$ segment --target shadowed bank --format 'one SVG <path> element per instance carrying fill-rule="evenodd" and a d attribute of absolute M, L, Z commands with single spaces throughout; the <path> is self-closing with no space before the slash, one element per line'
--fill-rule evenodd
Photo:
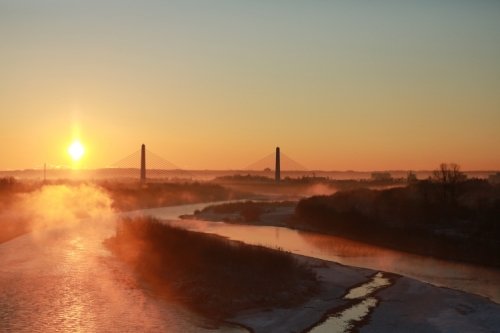
<path fill-rule="evenodd" d="M 318 290 L 316 277 L 312 270 L 287 253 L 266 248 L 227 240 L 217 236 L 183 230 L 161 223 L 157 220 L 145 217 L 123 220 L 117 227 L 116 235 L 105 241 L 106 246 L 119 258 L 131 266 L 155 290 L 169 299 L 178 301 L 212 319 L 222 319 L 241 310 L 255 308 L 296 306 L 313 296 Z"/>

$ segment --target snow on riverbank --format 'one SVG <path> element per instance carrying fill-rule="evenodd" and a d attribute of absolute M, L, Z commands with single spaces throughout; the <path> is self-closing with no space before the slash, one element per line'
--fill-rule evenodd
<path fill-rule="evenodd" d="M 237 323 L 249 328 L 255 333 L 274 332 L 272 333 L 301 332 L 315 323 L 320 321 L 323 317 L 330 309 L 340 307 L 348 304 L 348 301 L 341 299 L 350 285 L 360 284 L 369 279 L 374 272 L 370 270 L 358 268 L 353 268 L 325 261 L 300 256 L 296 256 L 301 260 L 309 262 L 320 278 L 322 282 L 322 290 L 320 294 L 299 307 L 274 309 L 261 309 L 244 312 L 228 320 L 231 322 Z"/>
<path fill-rule="evenodd" d="M 317 324 L 315 331 L 336 332 L 348 332 L 354 327 L 361 332 L 488 332 L 497 332 L 500 325 L 500 305 L 485 298 L 450 289 L 438 287 L 405 277 L 395 277 L 392 284 L 382 289 L 366 294 L 372 298 L 376 297 L 377 305 L 359 321 L 353 321 L 348 329 L 325 319 L 341 317 L 350 306 L 358 304 L 345 297 L 347 291 L 369 281 L 377 271 L 345 266 L 321 260 L 298 256 L 302 260 L 307 261 L 314 267 L 322 282 L 322 293 L 299 307 L 283 309 L 262 309 L 244 312 L 228 320 L 244 326 L 256 333 L 272 332 L 276 333 L 295 332 L 308 332 Z M 323 325 L 322 330 L 317 329 Z"/>
<path fill-rule="evenodd" d="M 394 285 L 382 291 L 377 295 L 380 300 L 380 304 L 371 317 L 368 325 L 360 329 L 360 332 L 412 332 L 416 333 L 443 332 L 500 332 L 500 305 L 482 297 L 450 289 L 437 287 L 408 278 L 401 277 Z"/>

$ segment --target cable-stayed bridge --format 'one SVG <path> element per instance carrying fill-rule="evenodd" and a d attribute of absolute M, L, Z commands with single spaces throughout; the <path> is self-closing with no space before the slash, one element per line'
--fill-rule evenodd
<path fill-rule="evenodd" d="M 106 170 L 114 171 L 118 175 L 133 178 L 138 178 L 142 181 L 146 181 L 146 179 L 163 179 L 169 177 L 190 177 L 190 173 L 182 169 L 176 165 L 157 154 L 147 149 L 146 150 L 144 145 L 140 149 L 132 153 L 110 165 Z"/>
<path fill-rule="evenodd" d="M 273 153 L 269 154 L 249 165 L 244 169 L 251 171 L 260 171 L 268 169 L 271 170 L 275 170 L 276 166 L 276 155 L 274 151 Z M 281 171 L 308 171 L 307 167 L 296 161 L 281 151 L 280 154 L 281 156 L 280 161 Z"/>
<path fill-rule="evenodd" d="M 142 180 L 140 181 L 153 180 L 178 180 L 183 181 L 202 180 L 209 180 L 218 177 L 228 175 L 228 173 L 245 173 L 261 175 L 268 177 L 270 172 L 274 171 L 276 179 L 279 180 L 279 171 L 283 171 L 290 175 L 302 174 L 308 171 L 306 167 L 286 154 L 282 152 L 271 153 L 239 170 L 194 170 L 188 171 L 171 162 L 160 155 L 148 149 L 144 146 L 113 163 L 109 164 L 105 167 L 92 169 L 82 168 L 56 167 L 52 166 L 46 167 L 21 170 L 5 171 L 4 174 L 17 176 L 22 178 L 55 179 L 127 179 L 131 181 Z"/>
<path fill-rule="evenodd" d="M 181 168 L 167 160 L 163 158 L 157 154 L 147 149 L 146 148 L 147 164 L 149 170 L 180 170 Z M 139 169 L 141 161 L 141 149 L 140 149 L 110 165 L 110 168 L 126 168 Z"/>
<path fill-rule="evenodd" d="M 176 177 L 186 178 L 192 175 L 188 172 L 183 170 L 176 165 L 157 154 L 147 149 L 143 144 L 141 148 L 134 152 L 114 163 L 107 170 L 114 170 L 122 175 L 131 178 L 139 178 L 143 183 L 148 179 L 164 179 L 176 173 Z M 269 154 L 247 166 L 244 170 L 249 171 L 267 171 L 274 170 L 276 182 L 280 180 L 280 171 L 307 171 L 307 168 L 284 153 L 277 148 L 276 152 Z"/>

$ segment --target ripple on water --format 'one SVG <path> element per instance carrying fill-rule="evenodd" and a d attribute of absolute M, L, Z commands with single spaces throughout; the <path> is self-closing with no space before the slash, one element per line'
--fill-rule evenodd
<path fill-rule="evenodd" d="M 85 224 L 73 226 L 53 232 L 47 230 L 38 235 L 27 235 L 0 245 L 0 332 L 187 332 L 215 332 L 201 327 L 203 320 L 181 307 L 153 297 L 142 287 L 128 268 L 108 255 L 102 244 L 102 240 L 109 236 L 110 227 L 104 228 L 101 223 Z M 239 329 L 225 328 L 223 332 L 243 332 Z"/>

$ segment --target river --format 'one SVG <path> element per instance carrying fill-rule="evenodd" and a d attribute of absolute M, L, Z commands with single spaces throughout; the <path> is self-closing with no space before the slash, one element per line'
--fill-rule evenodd
<path fill-rule="evenodd" d="M 279 248 L 294 253 L 340 263 L 346 265 L 366 268 L 399 274 L 438 286 L 459 290 L 486 297 L 495 302 L 500 304 L 500 270 L 492 268 L 437 259 L 384 248 L 333 236 L 278 227 L 242 225 L 192 220 L 173 221 L 174 224 L 191 230 L 221 235 L 230 239 L 273 248 Z M 192 213 L 195 209 L 202 209 L 206 204 L 180 206 L 175 208 L 163 208 L 144 210 L 140 214 L 148 214 L 162 219 L 177 220 L 179 215 Z"/>
<path fill-rule="evenodd" d="M 102 245 L 102 241 L 113 234 L 115 225 L 113 216 L 107 221 L 83 220 L 77 223 L 55 227 L 24 235 L 0 245 L 0 332 L 186 332 L 220 332 L 229 333 L 246 331 L 236 327 L 207 328 L 203 319 L 175 304 L 156 298 L 132 273 L 128 268 L 113 258 Z M 208 204 L 199 204 L 144 210 L 125 214 L 130 215 L 145 214 L 176 221 L 172 223 L 191 230 L 215 234 L 252 244 L 258 244 L 274 248 L 279 247 L 290 252 L 333 261 L 343 264 L 397 273 L 434 284 L 485 296 L 500 303 L 500 272 L 493 269 L 438 260 L 380 248 L 339 238 L 283 228 L 235 225 L 218 222 L 178 221 L 176 217 L 202 208 Z"/>
<path fill-rule="evenodd" d="M 240 328 L 224 327 L 217 329 L 204 328 L 207 324 L 203 319 L 181 307 L 155 297 L 135 278 L 130 269 L 114 259 L 102 245 L 102 241 L 113 234 L 115 229 L 115 217 L 105 221 L 80 220 L 80 222 L 42 230 L 21 236 L 0 245 L 0 332 L 161 332 L 184 333 L 199 332 L 204 333 L 215 332 L 234 333 L 247 331 Z M 166 209 L 175 212 L 176 207 Z"/>

